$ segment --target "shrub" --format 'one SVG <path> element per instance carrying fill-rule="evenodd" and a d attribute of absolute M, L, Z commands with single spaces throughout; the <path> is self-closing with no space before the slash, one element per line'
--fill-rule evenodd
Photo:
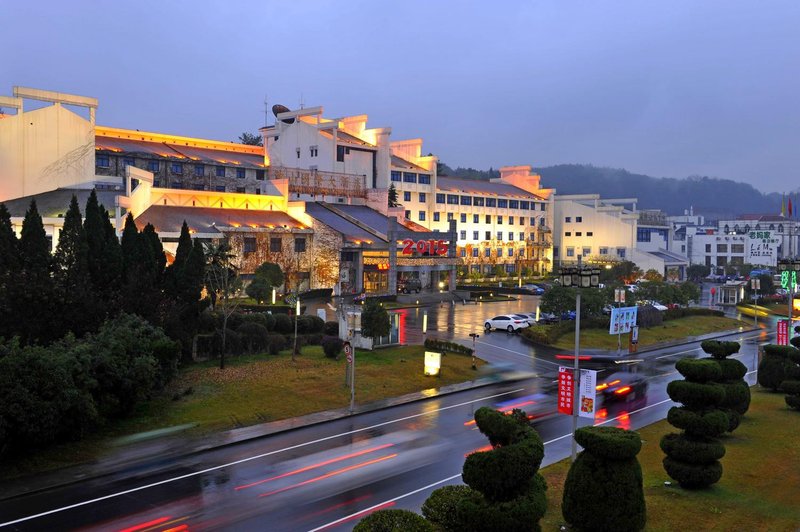
<path fill-rule="evenodd" d="M 773 391 L 779 391 L 781 384 L 786 378 L 791 366 L 789 359 L 789 355 L 797 351 L 793 346 L 772 345 L 764 345 L 764 356 L 758 367 L 757 380 L 760 385 Z"/>
<path fill-rule="evenodd" d="M 682 307 L 678 308 L 672 308 L 662 312 L 663 320 L 669 320 L 693 316 L 709 316 L 724 317 L 724 312 L 722 311 L 706 308 L 698 307 Z"/>
<path fill-rule="evenodd" d="M 423 516 L 437 528 L 446 531 L 464 530 L 468 527 L 459 516 L 459 506 L 463 500 L 468 498 L 481 499 L 480 494 L 468 486 L 462 485 L 451 485 L 434 490 L 424 503 L 421 509 Z"/>
<path fill-rule="evenodd" d="M 638 325 L 647 328 L 657 326 L 662 324 L 664 318 L 661 311 L 650 305 L 646 305 L 638 307 L 637 316 Z"/>
<path fill-rule="evenodd" d="M 444 341 L 432 339 L 426 339 L 424 343 L 424 347 L 431 350 L 455 353 L 459 354 L 472 355 L 474 351 L 470 348 L 454 342 Z"/>
<path fill-rule="evenodd" d="M 396 509 L 389 509 L 376 511 L 363 519 L 352 529 L 356 532 L 433 532 L 434 528 L 423 517 L 408 510 Z"/>
<path fill-rule="evenodd" d="M 285 349 L 289 347 L 288 341 L 286 337 L 280 334 L 270 334 L 268 342 L 268 351 L 270 355 L 278 355 L 280 351 Z"/>
<path fill-rule="evenodd" d="M 564 486 L 562 510 L 564 517 L 574 530 L 606 530 L 637 531 L 643 529 L 646 522 L 646 509 L 644 496 L 642 471 L 636 456 L 641 448 L 641 439 L 637 433 L 613 427 L 582 427 L 575 432 L 575 439 L 584 449 L 570 468 Z"/>
<path fill-rule="evenodd" d="M 337 336 L 324 336 L 321 343 L 323 351 L 326 357 L 334 359 L 337 359 L 342 350 L 344 346 L 344 341 Z"/>
<path fill-rule="evenodd" d="M 242 336 L 236 331 L 230 328 L 225 331 L 225 350 L 226 354 L 239 355 L 244 352 L 244 346 Z M 214 343 L 215 353 L 222 353 L 222 329 L 215 331 Z"/>
<path fill-rule="evenodd" d="M 786 393 L 785 401 L 788 406 L 793 409 L 800 410 L 800 349 L 790 354 L 789 359 L 792 364 L 787 370 L 787 378 L 781 384 L 781 390 Z M 794 337 L 792 342 L 794 346 L 798 337 Z"/>
<path fill-rule="evenodd" d="M 248 312 L 242 314 L 242 321 L 245 323 L 257 323 L 267 328 L 268 320 L 268 314 L 261 312 Z"/>
<path fill-rule="evenodd" d="M 338 321 L 329 321 L 325 323 L 323 329 L 323 334 L 330 336 L 339 336 L 339 325 Z"/>
<path fill-rule="evenodd" d="M 294 325 L 292 319 L 288 315 L 284 314 L 274 314 L 275 323 L 273 331 L 282 334 L 290 334 L 294 332 Z"/>
<path fill-rule="evenodd" d="M 747 367 L 739 361 L 726 358 L 740 350 L 740 344 L 736 342 L 724 342 L 713 340 L 701 342 L 701 348 L 713 358 L 703 359 L 718 365 L 720 370 L 720 376 L 714 379 L 724 390 L 724 400 L 719 404 L 719 408 L 728 415 L 728 424 L 727 431 L 732 432 L 737 428 L 741 420 L 741 416 L 749 409 L 750 399 L 750 391 L 749 386 L 743 378 L 747 371 Z"/>
<path fill-rule="evenodd" d="M 251 353 L 266 350 L 269 342 L 269 334 L 266 326 L 260 323 L 245 321 L 237 329 L 242 341 L 243 347 L 247 352 Z"/>

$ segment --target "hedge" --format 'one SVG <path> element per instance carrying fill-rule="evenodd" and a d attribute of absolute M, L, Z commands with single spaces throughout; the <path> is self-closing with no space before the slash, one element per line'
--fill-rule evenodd
<path fill-rule="evenodd" d="M 396 509 L 390 509 L 377 511 L 362 519 L 352 530 L 356 532 L 433 532 L 435 528 L 423 518 L 423 517 L 408 510 Z"/>
<path fill-rule="evenodd" d="M 469 355 L 473 355 L 473 349 L 454 342 L 445 341 L 433 339 L 426 339 L 424 343 L 424 347 L 430 350 L 448 352 L 459 354 Z"/>

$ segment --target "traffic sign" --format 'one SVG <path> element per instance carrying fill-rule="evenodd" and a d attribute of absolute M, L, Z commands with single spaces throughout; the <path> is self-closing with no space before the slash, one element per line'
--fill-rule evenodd
<path fill-rule="evenodd" d="M 352 362 L 352 358 L 353 350 L 352 346 L 350 342 L 344 342 L 344 352 L 346 356 L 347 362 L 350 363 Z"/>

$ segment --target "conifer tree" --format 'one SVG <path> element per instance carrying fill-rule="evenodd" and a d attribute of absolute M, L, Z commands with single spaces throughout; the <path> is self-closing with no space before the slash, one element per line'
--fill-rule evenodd
<path fill-rule="evenodd" d="M 92 190 L 86 206 L 84 226 L 89 252 L 89 274 L 97 299 L 94 319 L 99 323 L 118 308 L 119 291 L 122 269 L 122 265 L 120 245 L 105 208 L 98 203 L 96 192 Z"/>
<path fill-rule="evenodd" d="M 13 335 L 12 323 L 13 311 L 11 304 L 12 300 L 10 291 L 19 273 L 19 256 L 18 241 L 12 226 L 9 212 L 4 204 L 0 203 L 0 336 L 8 338 Z"/>
<path fill-rule="evenodd" d="M 100 325 L 91 320 L 95 303 L 89 272 L 88 247 L 77 198 L 73 195 L 66 215 L 53 261 L 53 275 L 59 308 L 58 317 L 61 326 L 58 337 L 71 330 L 78 337 Z"/>
<path fill-rule="evenodd" d="M 51 274 L 51 261 L 50 246 L 35 200 L 32 200 L 24 219 L 19 243 L 20 271 L 19 279 L 12 291 L 12 303 L 17 324 L 17 331 L 24 342 L 47 341 L 53 339 L 54 330 L 50 327 L 53 289 Z"/>
<path fill-rule="evenodd" d="M 193 245 L 188 226 L 185 219 L 182 226 L 174 261 L 167 269 L 165 275 L 165 291 L 169 297 L 178 301 L 182 283 L 180 278 L 184 267 L 192 250 Z"/>
<path fill-rule="evenodd" d="M 158 284 L 161 285 L 166 265 L 166 256 L 164 253 L 163 246 L 157 232 L 152 224 L 148 223 L 144 228 L 141 233 L 150 246 L 154 258 L 154 262 L 156 278 Z"/>
<path fill-rule="evenodd" d="M 143 233 L 139 233 L 132 215 L 128 214 L 125 224 L 121 241 L 122 267 L 123 274 L 122 283 L 122 305 L 125 312 L 139 315 L 151 322 L 155 323 L 161 298 L 160 293 L 160 288 L 157 278 L 157 263 L 149 237 Z"/>

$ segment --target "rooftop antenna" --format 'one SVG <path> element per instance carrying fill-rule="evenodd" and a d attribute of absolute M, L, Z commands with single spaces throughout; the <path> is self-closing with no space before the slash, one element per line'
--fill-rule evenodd
<path fill-rule="evenodd" d="M 304 99 L 303 94 L 301 91 L 300 100 L 300 109 L 304 109 Z"/>
<path fill-rule="evenodd" d="M 268 127 L 268 121 L 269 111 L 267 94 L 265 93 L 264 101 L 264 105 L 265 121 L 264 127 Z"/>

